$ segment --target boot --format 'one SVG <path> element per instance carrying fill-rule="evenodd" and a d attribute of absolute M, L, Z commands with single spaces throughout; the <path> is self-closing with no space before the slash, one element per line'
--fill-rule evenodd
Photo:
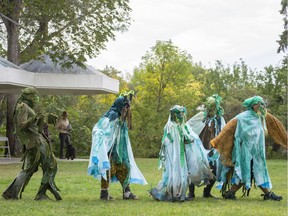
<path fill-rule="evenodd" d="M 274 193 L 270 191 L 270 192 L 267 193 L 262 195 L 265 201 L 266 200 L 270 200 L 279 201 L 283 199 L 282 196 L 278 196 Z"/>
<path fill-rule="evenodd" d="M 100 198 L 102 200 L 113 200 L 113 197 L 108 194 L 108 190 L 106 189 L 101 189 Z"/>
<path fill-rule="evenodd" d="M 28 173 L 25 171 L 21 171 L 18 175 L 8 187 L 3 193 L 2 196 L 5 199 L 17 199 L 21 198 L 21 195 L 24 190 L 25 186 L 29 183 L 29 181 L 32 176 L 34 172 L 35 171 L 32 171 Z"/>
<path fill-rule="evenodd" d="M 195 185 L 191 183 L 189 186 L 189 192 L 186 198 L 186 200 L 193 200 L 195 197 Z"/>
<path fill-rule="evenodd" d="M 123 194 L 123 199 L 126 200 L 138 200 L 138 197 L 132 193 L 129 186 L 128 186 L 124 189 Z"/>
<path fill-rule="evenodd" d="M 225 193 L 223 196 L 224 199 L 228 199 L 235 200 L 237 199 L 235 195 L 236 193 L 230 190 L 226 192 Z"/>
<path fill-rule="evenodd" d="M 203 191 L 203 197 L 206 198 L 214 197 L 215 196 L 211 195 L 211 190 L 215 182 L 214 180 L 211 181 L 210 179 L 210 184 L 205 187 Z"/>
<path fill-rule="evenodd" d="M 18 199 L 17 195 L 13 194 L 13 192 L 9 190 L 5 190 L 7 191 L 3 192 L 2 196 L 3 198 L 8 200 L 9 199 Z"/>
<path fill-rule="evenodd" d="M 18 199 L 18 194 L 20 190 L 20 188 L 16 190 L 16 187 L 14 186 L 16 179 L 14 179 L 14 180 L 7 189 L 3 192 L 2 197 L 5 199 Z"/>
<path fill-rule="evenodd" d="M 53 200 L 50 198 L 45 194 L 37 194 L 34 199 L 35 200 L 37 201 L 42 200 Z"/>
<path fill-rule="evenodd" d="M 50 198 L 46 195 L 47 187 L 48 189 L 48 184 L 41 184 L 40 188 L 39 188 L 38 192 L 35 197 L 34 200 L 45 200 L 49 199 L 50 201 Z"/>

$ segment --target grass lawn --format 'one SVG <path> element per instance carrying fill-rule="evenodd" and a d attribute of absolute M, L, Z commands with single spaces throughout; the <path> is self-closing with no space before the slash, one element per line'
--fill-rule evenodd
<path fill-rule="evenodd" d="M 157 171 L 157 159 L 136 159 L 137 164 L 148 182 L 147 186 L 137 185 L 131 185 L 131 191 L 139 196 L 139 200 L 132 201 L 126 200 L 122 200 L 122 194 L 120 184 L 116 183 L 111 184 L 110 189 L 110 194 L 116 199 L 112 201 L 102 201 L 99 199 L 100 189 L 100 182 L 92 177 L 87 175 L 87 171 L 88 162 L 78 161 L 69 162 L 63 161 L 58 161 L 58 173 L 56 177 L 56 182 L 61 191 L 61 195 L 64 200 L 58 202 L 49 200 L 41 201 L 35 201 L 33 200 L 37 192 L 42 174 L 40 170 L 33 176 L 22 195 L 22 199 L 18 200 L 6 200 L 0 197 L 0 215 L 15 216 L 22 216 L 55 215 L 59 216 L 74 215 L 99 215 L 103 216 L 118 215 L 158 215 L 156 216 L 165 215 L 222 215 L 274 215 L 278 216 L 287 215 L 287 160 L 268 160 L 268 168 L 273 185 L 273 191 L 278 195 L 283 195 L 283 201 L 263 201 L 262 193 L 260 189 L 252 188 L 249 197 L 245 197 L 241 198 L 242 193 L 240 189 L 236 195 L 238 199 L 235 201 L 222 199 L 218 190 L 213 188 L 212 194 L 219 197 L 219 199 L 208 198 L 202 198 L 202 194 L 203 188 L 196 188 L 196 198 L 192 201 L 170 203 L 172 202 L 159 202 L 152 199 L 147 191 L 161 180 L 162 171 Z M 21 169 L 21 164 L 0 164 L 0 193 L 2 193 Z M 52 194 L 47 195 L 54 199 Z"/>

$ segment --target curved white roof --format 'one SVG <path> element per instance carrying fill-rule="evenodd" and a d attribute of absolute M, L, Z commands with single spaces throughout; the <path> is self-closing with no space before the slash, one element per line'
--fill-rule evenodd
<path fill-rule="evenodd" d="M 72 65 L 72 67 L 67 69 L 61 69 L 60 64 L 54 64 L 48 56 L 44 55 L 43 61 L 33 60 L 24 64 L 20 67 L 1 57 L 0 58 L 0 93 L 11 93 L 18 94 L 23 87 L 34 87 L 38 90 L 40 94 L 72 95 L 87 95 L 96 94 L 119 93 L 119 81 L 111 78 L 88 65 L 86 69 L 84 69 L 76 65 Z"/>

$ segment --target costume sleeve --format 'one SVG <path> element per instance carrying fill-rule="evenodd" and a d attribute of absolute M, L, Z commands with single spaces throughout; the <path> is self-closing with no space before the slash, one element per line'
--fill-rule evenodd
<path fill-rule="evenodd" d="M 19 129 L 22 130 L 23 130 L 30 127 L 31 125 L 32 124 L 33 124 L 35 120 L 33 116 L 32 115 L 29 119 L 28 116 L 28 111 L 29 113 L 27 105 L 24 103 L 20 103 L 22 104 L 18 104 L 17 109 L 17 122 L 19 125 Z"/>
<path fill-rule="evenodd" d="M 276 117 L 269 113 L 267 113 L 266 118 L 266 124 L 268 131 L 268 135 L 272 138 L 274 142 L 282 146 L 287 148 L 287 133 L 284 126 L 283 125 Z"/>
<path fill-rule="evenodd" d="M 227 123 L 219 134 L 219 135 L 210 141 L 211 145 L 220 153 L 220 159 L 224 165 L 229 166 L 233 166 L 232 161 L 232 152 L 234 144 L 234 137 L 237 124 L 237 120 L 238 119 L 234 118 Z"/>

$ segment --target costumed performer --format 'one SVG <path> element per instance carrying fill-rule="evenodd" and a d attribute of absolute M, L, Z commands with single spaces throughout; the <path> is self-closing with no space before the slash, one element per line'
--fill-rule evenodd
<path fill-rule="evenodd" d="M 213 173 L 216 177 L 216 170 L 217 168 L 221 169 L 221 163 L 218 159 L 219 155 L 216 150 L 211 147 L 210 140 L 217 136 L 225 125 L 226 123 L 223 117 L 224 111 L 220 104 L 221 104 L 222 99 L 219 95 L 215 94 L 206 99 L 205 106 L 205 111 L 202 111 L 193 116 L 193 117 L 186 122 L 189 124 L 194 132 L 198 135 L 202 142 L 204 148 L 209 151 L 209 163 Z M 209 184 L 204 188 L 203 193 L 203 197 L 206 198 L 213 197 L 211 194 L 211 190 L 216 180 L 215 179 L 211 179 Z M 189 186 L 189 192 L 186 199 L 193 199 L 195 196 L 195 185 L 191 183 Z"/>
<path fill-rule="evenodd" d="M 110 108 L 109 111 L 104 114 L 94 127 L 92 133 L 92 142 L 89 165 L 88 166 L 88 174 L 93 176 L 96 178 L 101 179 L 101 187 L 100 200 L 109 200 L 113 199 L 108 192 L 109 183 L 118 181 L 121 183 L 123 191 L 123 199 L 130 200 L 139 199 L 136 195 L 131 192 L 129 184 L 133 183 L 145 185 L 147 182 L 137 166 L 134 158 L 128 133 L 128 126 L 130 130 L 132 126 L 132 115 L 130 105 L 134 92 L 130 91 L 122 94 L 118 97 Z"/>
<path fill-rule="evenodd" d="M 198 186 L 209 184 L 209 179 L 213 179 L 213 175 L 210 169 L 209 164 L 205 150 L 198 135 L 193 132 L 189 124 L 185 124 L 187 112 L 185 107 L 176 105 L 170 109 L 170 114 L 167 122 L 164 128 L 164 134 L 162 138 L 162 143 L 159 155 L 159 164 L 158 169 L 163 168 L 162 179 L 157 185 L 157 186 L 150 191 L 150 193 L 155 200 L 162 201 L 185 201 L 187 189 L 189 184 L 192 183 Z"/>
<path fill-rule="evenodd" d="M 51 118 L 55 122 L 57 117 L 52 114 L 48 114 L 44 115 L 41 113 L 36 114 L 33 109 L 39 100 L 39 95 L 36 89 L 32 88 L 25 88 L 22 93 L 17 102 L 14 114 L 14 118 L 16 129 L 16 134 L 19 141 L 22 145 L 22 149 L 23 155 L 22 159 L 23 163 L 21 171 L 2 195 L 6 199 L 21 199 L 22 193 L 29 182 L 33 174 L 38 171 L 39 166 L 42 168 L 43 174 L 41 181 L 41 185 L 35 198 L 37 200 L 49 199 L 45 191 L 49 190 L 57 200 L 62 200 L 58 192 L 59 191 L 54 181 L 57 170 L 57 164 L 56 159 L 53 153 L 48 139 L 43 132 L 43 128 L 45 124 L 50 123 Z"/>
<path fill-rule="evenodd" d="M 253 178 L 256 185 L 264 192 L 264 200 L 274 200 L 279 201 L 283 198 L 271 191 L 272 185 L 268 172 L 265 153 L 265 136 L 268 135 L 278 144 L 287 147 L 287 134 L 285 129 L 281 122 L 273 115 L 267 112 L 265 103 L 262 97 L 258 96 L 255 96 L 244 100 L 243 105 L 247 110 L 239 114 L 227 123 L 218 136 L 211 141 L 212 146 L 220 153 L 220 159 L 222 162 L 224 167 L 219 180 L 223 183 L 222 192 L 224 199 L 236 199 L 235 192 L 243 186 L 244 191 L 248 196 L 251 186 Z M 233 186 L 227 191 L 225 189 L 231 185 Z"/>

